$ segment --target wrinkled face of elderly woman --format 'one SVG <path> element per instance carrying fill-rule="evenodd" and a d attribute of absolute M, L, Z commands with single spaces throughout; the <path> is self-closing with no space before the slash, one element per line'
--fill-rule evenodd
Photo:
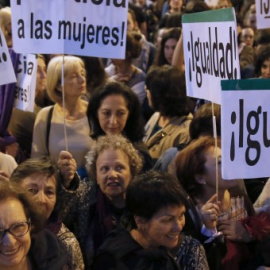
<path fill-rule="evenodd" d="M 29 230 L 29 226 L 27 218 L 25 214 L 24 208 L 20 201 L 14 198 L 10 198 L 2 201 L 0 201 L 0 261 L 0 269 L 4 270 L 7 269 L 19 269 L 19 267 L 27 267 L 27 255 L 31 244 L 31 240 Z"/>
<path fill-rule="evenodd" d="M 124 197 L 127 187 L 131 180 L 132 175 L 130 169 L 130 159 L 126 153 L 119 149 L 113 149 L 109 148 L 99 153 L 96 163 L 97 178 L 97 182 L 101 190 L 109 199 L 113 205 L 120 207 L 124 207 Z"/>
<path fill-rule="evenodd" d="M 39 207 L 46 218 L 47 219 L 49 218 L 55 206 L 56 202 L 56 180 L 54 175 L 49 177 L 47 176 L 49 175 L 39 172 L 37 172 L 30 175 L 22 180 L 22 186 L 33 198 L 36 203 Z"/>

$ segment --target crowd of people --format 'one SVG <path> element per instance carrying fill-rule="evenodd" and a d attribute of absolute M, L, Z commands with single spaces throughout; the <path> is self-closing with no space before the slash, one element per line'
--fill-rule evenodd
<path fill-rule="evenodd" d="M 125 59 L 104 59 L 71 55 L 37 55 L 37 72 L 34 111 L 30 112 L 13 108 L 15 84 L 0 86 L 0 237 L 0 270 L 73 270 L 77 269 L 118 270 L 161 270 L 165 269 L 186 270 L 257 270 L 270 269 L 270 199 L 268 178 L 224 180 L 221 174 L 221 107 L 205 100 L 188 97 L 186 91 L 182 45 L 182 26 L 181 19 L 184 14 L 233 7 L 236 12 L 239 58 L 242 79 L 255 78 L 270 78 L 270 29 L 257 30 L 255 0 L 219 0 L 215 7 L 208 6 L 203 0 L 136 0 L 129 3 L 127 18 L 126 52 Z M 11 9 L 9 1 L 0 1 L 0 26 L 12 56 L 14 69 L 17 70 L 18 56 L 12 49 Z M 216 121 L 214 128 L 212 119 L 214 114 Z"/>

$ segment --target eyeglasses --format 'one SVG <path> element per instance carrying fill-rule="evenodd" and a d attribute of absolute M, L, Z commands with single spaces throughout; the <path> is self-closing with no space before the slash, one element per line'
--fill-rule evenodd
<path fill-rule="evenodd" d="M 12 236 L 17 237 L 21 237 L 23 236 L 29 231 L 31 223 L 29 219 L 27 222 L 20 222 L 13 225 L 9 228 L 5 229 L 0 229 L 0 241 L 2 241 L 7 232 L 11 234 Z"/>

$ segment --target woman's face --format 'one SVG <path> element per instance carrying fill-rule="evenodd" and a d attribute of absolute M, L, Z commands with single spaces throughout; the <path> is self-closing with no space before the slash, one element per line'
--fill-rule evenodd
<path fill-rule="evenodd" d="M 172 63 L 173 54 L 177 43 L 177 40 L 173 38 L 168 39 L 165 43 L 164 48 L 164 56 L 167 62 L 171 65 Z"/>
<path fill-rule="evenodd" d="M 3 20 L 2 31 L 6 40 L 7 47 L 12 47 L 13 43 L 12 39 L 12 35 L 11 18 L 11 14 L 7 13 L 8 12 L 4 12 L 0 15 L 3 16 Z"/>
<path fill-rule="evenodd" d="M 98 110 L 98 118 L 101 129 L 103 130 L 105 134 L 109 135 L 116 134 L 121 134 L 123 131 L 126 125 L 129 115 L 129 110 L 128 110 L 126 101 L 122 95 L 110 95 L 106 97 L 101 101 L 101 104 Z"/>
<path fill-rule="evenodd" d="M 216 187 L 216 158 L 217 156 L 218 164 L 218 174 L 219 188 L 222 189 L 227 189 L 236 185 L 237 182 L 234 180 L 223 180 L 222 176 L 221 175 L 221 148 L 217 147 L 215 151 L 215 147 L 211 146 L 205 153 L 205 157 L 206 161 L 204 165 L 205 169 L 205 173 L 203 175 L 203 181 L 205 181 L 206 187 L 211 187 L 212 189 Z"/>
<path fill-rule="evenodd" d="M 1 240 L 0 238 L 0 269 L 19 269 L 19 266 L 25 265 L 27 261 L 27 255 L 30 248 L 31 240 L 29 230 L 26 234 L 20 237 L 16 237 L 7 232 Z M 7 229 L 16 224 L 22 222 L 27 222 L 27 218 L 23 206 L 20 201 L 14 198 L 11 198 L 0 202 L 0 230 Z"/>
<path fill-rule="evenodd" d="M 253 46 L 254 40 L 254 32 L 252 28 L 248 27 L 243 29 L 242 29 L 241 33 L 242 39 L 242 43 L 243 41 L 246 45 Z"/>
<path fill-rule="evenodd" d="M 263 62 L 262 66 L 261 67 L 261 77 L 264 78 L 270 78 L 270 58 L 264 61 Z"/>
<path fill-rule="evenodd" d="M 38 173 L 34 173 L 27 177 L 22 180 L 22 184 L 21 185 L 27 192 L 33 196 L 33 198 L 37 204 L 41 209 L 44 215 L 47 219 L 49 218 L 55 206 L 56 202 L 56 181 L 55 176 L 48 177 L 47 175 L 43 173 L 37 172 Z"/>
<path fill-rule="evenodd" d="M 77 98 L 86 93 L 86 80 L 85 69 L 79 64 L 78 64 L 74 67 L 75 68 L 71 70 L 65 75 L 64 82 L 64 86 L 65 96 L 71 98 Z"/>
<path fill-rule="evenodd" d="M 127 31 L 132 31 L 136 30 L 136 25 L 134 21 L 130 12 L 128 12 L 127 17 Z"/>
<path fill-rule="evenodd" d="M 98 155 L 96 163 L 97 178 L 97 182 L 101 190 L 111 201 L 118 200 L 123 200 L 128 185 L 132 177 L 130 169 L 130 162 L 129 158 L 126 153 L 119 149 L 106 149 Z"/>
<path fill-rule="evenodd" d="M 46 88 L 46 87 L 47 69 L 46 64 L 43 58 L 38 57 L 37 75 L 36 80 L 36 95 L 39 92 L 43 92 Z"/>
<path fill-rule="evenodd" d="M 170 206 L 162 208 L 149 220 L 144 223 L 140 231 L 143 235 L 147 246 L 154 248 L 162 246 L 167 248 L 172 249 L 178 245 L 179 239 L 180 234 L 185 224 L 185 210 L 186 212 L 185 206 Z"/>
<path fill-rule="evenodd" d="M 181 10 L 182 4 L 182 0 L 170 0 L 169 4 L 171 9 L 174 11 L 176 11 L 180 12 Z"/>

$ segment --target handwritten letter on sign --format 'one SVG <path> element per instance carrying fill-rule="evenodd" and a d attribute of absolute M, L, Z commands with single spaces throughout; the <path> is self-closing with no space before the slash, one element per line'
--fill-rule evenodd
<path fill-rule="evenodd" d="M 5 38 L 2 32 L 1 27 L 0 30 L 0 85 L 8 84 L 11 83 L 16 82 L 16 78 L 13 67 L 8 49 Z"/>
<path fill-rule="evenodd" d="M 222 175 L 224 179 L 249 178 L 266 177 L 270 176 L 269 156 L 270 156 L 270 79 L 251 79 L 249 80 L 233 80 L 222 81 L 221 117 L 222 131 Z"/>
<path fill-rule="evenodd" d="M 187 91 L 187 95 L 192 97 L 206 99 L 216 103 L 220 104 L 221 100 L 221 88 L 220 83 L 221 79 L 235 79 L 240 78 L 239 58 L 238 54 L 237 35 L 235 16 L 234 9 L 229 8 L 184 15 L 183 18 L 183 40 L 186 76 Z"/>
<path fill-rule="evenodd" d="M 17 80 L 14 107 L 26 111 L 33 111 L 34 107 L 35 93 L 36 84 L 37 68 L 37 61 L 36 56 L 32 54 L 24 55 L 21 54 L 19 60 L 17 72 Z"/>
<path fill-rule="evenodd" d="M 13 42 L 15 51 L 21 53 L 40 53 L 57 54 L 62 53 L 88 56 L 121 58 L 125 57 L 126 28 L 128 0 L 125 0 L 28 0 L 11 0 Z"/>
<path fill-rule="evenodd" d="M 257 24 L 257 28 L 260 29 L 269 28 L 270 26 L 270 1 L 268 0 L 256 0 L 256 12 Z"/>

